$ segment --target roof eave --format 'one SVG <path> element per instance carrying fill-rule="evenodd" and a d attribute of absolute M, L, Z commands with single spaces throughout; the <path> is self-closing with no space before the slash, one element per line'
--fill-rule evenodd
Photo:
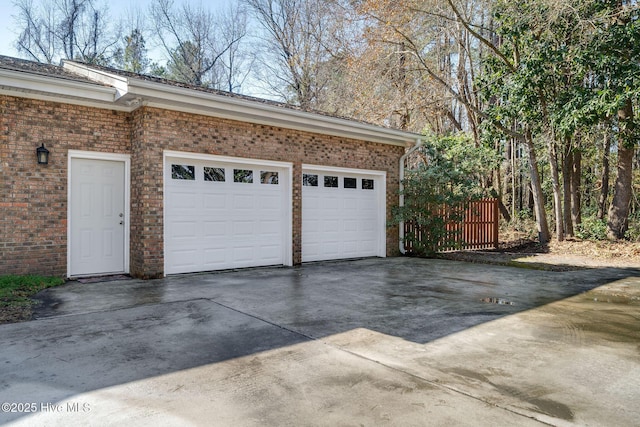
<path fill-rule="evenodd" d="M 221 95 L 136 79 L 129 79 L 128 98 L 141 98 L 147 106 L 213 116 L 221 118 L 323 134 L 401 146 L 415 142 L 421 135 L 398 130 L 385 128 L 365 123 L 287 108 L 257 101 Z"/>
<path fill-rule="evenodd" d="M 0 69 L 0 94 L 75 104 L 130 112 L 143 105 L 165 109 L 283 128 L 399 146 L 405 146 L 419 139 L 420 135 L 403 131 L 381 127 L 352 120 L 299 110 L 267 102 L 197 90 L 137 78 L 125 77 L 93 68 L 87 65 L 70 61 L 63 61 L 63 68 L 96 83 L 79 81 L 67 78 L 8 69 Z"/>
<path fill-rule="evenodd" d="M 6 69 L 0 69 L 0 92 L 6 95 L 15 95 L 17 96 L 60 101 L 63 100 L 67 101 L 72 100 L 83 102 L 87 104 L 113 104 L 116 94 L 116 89 L 110 87 L 84 82 L 52 76 L 44 76 L 28 72 Z"/>

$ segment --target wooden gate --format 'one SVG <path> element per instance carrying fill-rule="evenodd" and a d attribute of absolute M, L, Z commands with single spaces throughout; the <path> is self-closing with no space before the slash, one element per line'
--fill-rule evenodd
<path fill-rule="evenodd" d="M 436 252 L 470 249 L 497 248 L 498 243 L 499 212 L 497 199 L 484 199 L 466 203 L 457 214 L 453 215 L 450 207 L 440 207 L 433 213 L 444 218 L 456 217 L 461 219 L 457 221 L 449 221 L 445 223 L 444 235 L 439 237 L 434 250 Z M 431 230 L 418 226 L 415 221 L 406 221 L 404 230 L 405 236 L 412 236 L 414 239 L 405 239 L 405 249 L 408 254 L 415 254 L 412 240 L 425 243 L 433 240 Z"/>

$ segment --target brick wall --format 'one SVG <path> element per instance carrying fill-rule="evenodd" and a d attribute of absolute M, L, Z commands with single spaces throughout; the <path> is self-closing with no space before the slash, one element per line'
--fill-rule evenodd
<path fill-rule="evenodd" d="M 62 276 L 67 274 L 67 150 L 72 149 L 122 153 L 130 152 L 130 123 L 126 113 L 20 98 L 0 96 L 0 274 L 38 274 Z M 42 142 L 50 151 L 49 165 L 37 165 L 35 151 Z"/>
<path fill-rule="evenodd" d="M 301 263 L 301 225 L 302 163 L 339 167 L 381 170 L 387 171 L 387 214 L 390 215 L 390 206 L 397 203 L 398 179 L 398 161 L 405 148 L 381 144 L 371 143 L 268 126 L 150 108 L 136 110 L 134 122 L 139 129 L 133 131 L 140 141 L 133 140 L 132 169 L 141 169 L 136 173 L 145 175 L 136 179 L 132 173 L 133 184 L 132 193 L 146 196 L 136 208 L 138 215 L 144 215 L 144 220 L 135 224 L 136 229 L 144 229 L 143 233 L 132 233 L 132 242 L 139 239 L 132 251 L 132 273 L 142 277 L 161 277 L 163 268 L 162 249 L 163 223 L 162 210 L 163 150 L 171 150 L 227 156 L 293 162 L 293 264 Z M 387 230 L 387 256 L 398 254 L 398 231 L 395 227 Z M 144 162 L 144 168 L 135 164 L 138 160 Z"/>
<path fill-rule="evenodd" d="M 163 273 L 163 150 L 169 150 L 293 162 L 293 261 L 298 264 L 301 259 L 301 164 L 306 163 L 341 167 L 383 170 L 387 172 L 387 207 L 397 202 L 398 160 L 405 148 L 284 129 L 145 107 L 129 113 L 3 96 L 0 100 L 0 211 L 0 274 L 24 274 L 29 273 L 65 275 L 67 263 L 67 153 L 70 149 L 131 154 L 131 181 L 130 268 L 132 275 L 144 278 L 162 277 Z M 35 150 L 43 141 L 51 153 L 49 165 L 36 165 Z M 398 239 L 397 229 L 387 229 L 387 255 L 397 255 Z"/>

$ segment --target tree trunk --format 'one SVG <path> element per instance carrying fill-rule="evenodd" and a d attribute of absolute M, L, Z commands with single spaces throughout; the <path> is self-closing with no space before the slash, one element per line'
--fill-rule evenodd
<path fill-rule="evenodd" d="M 581 165 L 582 155 L 580 147 L 576 146 L 572 151 L 571 187 L 570 185 L 571 193 L 571 215 L 574 226 L 578 226 L 581 222 L 581 172 L 582 174 Z"/>
<path fill-rule="evenodd" d="M 558 241 L 564 241 L 564 235 L 561 193 L 558 166 L 557 145 L 552 136 L 548 136 L 549 157 L 552 181 L 553 193 L 553 197 L 556 231 L 556 237 Z"/>
<path fill-rule="evenodd" d="M 512 218 L 507 208 L 504 204 L 502 198 L 502 196 L 493 188 L 490 192 L 492 197 L 496 198 L 498 202 L 498 206 L 500 213 L 507 222 L 511 222 Z"/>
<path fill-rule="evenodd" d="M 527 135 L 524 139 L 528 150 L 531 185 L 532 194 L 536 219 L 536 223 L 539 236 L 539 241 L 541 244 L 545 244 L 549 242 L 550 236 L 546 214 L 544 206 L 544 197 L 542 189 L 540 176 L 538 168 L 538 163 L 534 145 L 530 135 Z"/>
<path fill-rule="evenodd" d="M 518 209 L 517 204 L 518 198 L 518 194 L 516 184 L 516 142 L 515 138 L 511 138 L 509 146 L 510 146 L 510 161 L 511 183 L 511 216 L 515 218 Z"/>
<path fill-rule="evenodd" d="M 607 230 L 609 238 L 614 239 L 623 239 L 628 228 L 628 217 L 630 204 L 632 193 L 632 169 L 635 150 L 635 141 L 632 136 L 627 138 L 620 138 L 618 149 L 617 174 L 614 190 L 614 194 L 612 202 L 609 209 L 608 216 Z M 622 110 L 618 111 L 618 117 L 620 122 L 621 134 L 633 135 L 633 106 L 629 99 Z"/>
<path fill-rule="evenodd" d="M 611 145 L 611 136 L 610 129 L 606 129 L 605 133 L 603 157 L 602 160 L 602 175 L 600 181 L 600 194 L 598 204 L 597 218 L 602 220 L 604 217 L 609 191 L 610 158 L 609 160 Z"/>
<path fill-rule="evenodd" d="M 574 230 L 570 206 L 571 208 L 571 169 L 572 159 L 571 144 L 568 138 L 566 139 L 562 167 L 564 198 L 563 196 L 564 204 L 564 216 L 563 214 L 565 229 L 566 236 L 574 236 Z"/>

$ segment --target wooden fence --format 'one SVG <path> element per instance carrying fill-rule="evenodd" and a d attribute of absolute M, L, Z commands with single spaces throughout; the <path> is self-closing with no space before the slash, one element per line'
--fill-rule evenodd
<path fill-rule="evenodd" d="M 433 213 L 443 218 L 460 218 L 454 221 L 446 221 L 444 235 L 439 237 L 434 250 L 440 252 L 468 249 L 498 248 L 499 209 L 497 199 L 484 199 L 470 202 L 457 212 L 453 211 L 448 207 L 440 207 Z M 406 239 L 404 243 L 406 252 L 410 254 L 415 254 L 414 241 L 425 243 L 434 240 L 430 234 L 433 231 L 417 225 L 415 221 L 407 221 L 404 230 Z"/>

